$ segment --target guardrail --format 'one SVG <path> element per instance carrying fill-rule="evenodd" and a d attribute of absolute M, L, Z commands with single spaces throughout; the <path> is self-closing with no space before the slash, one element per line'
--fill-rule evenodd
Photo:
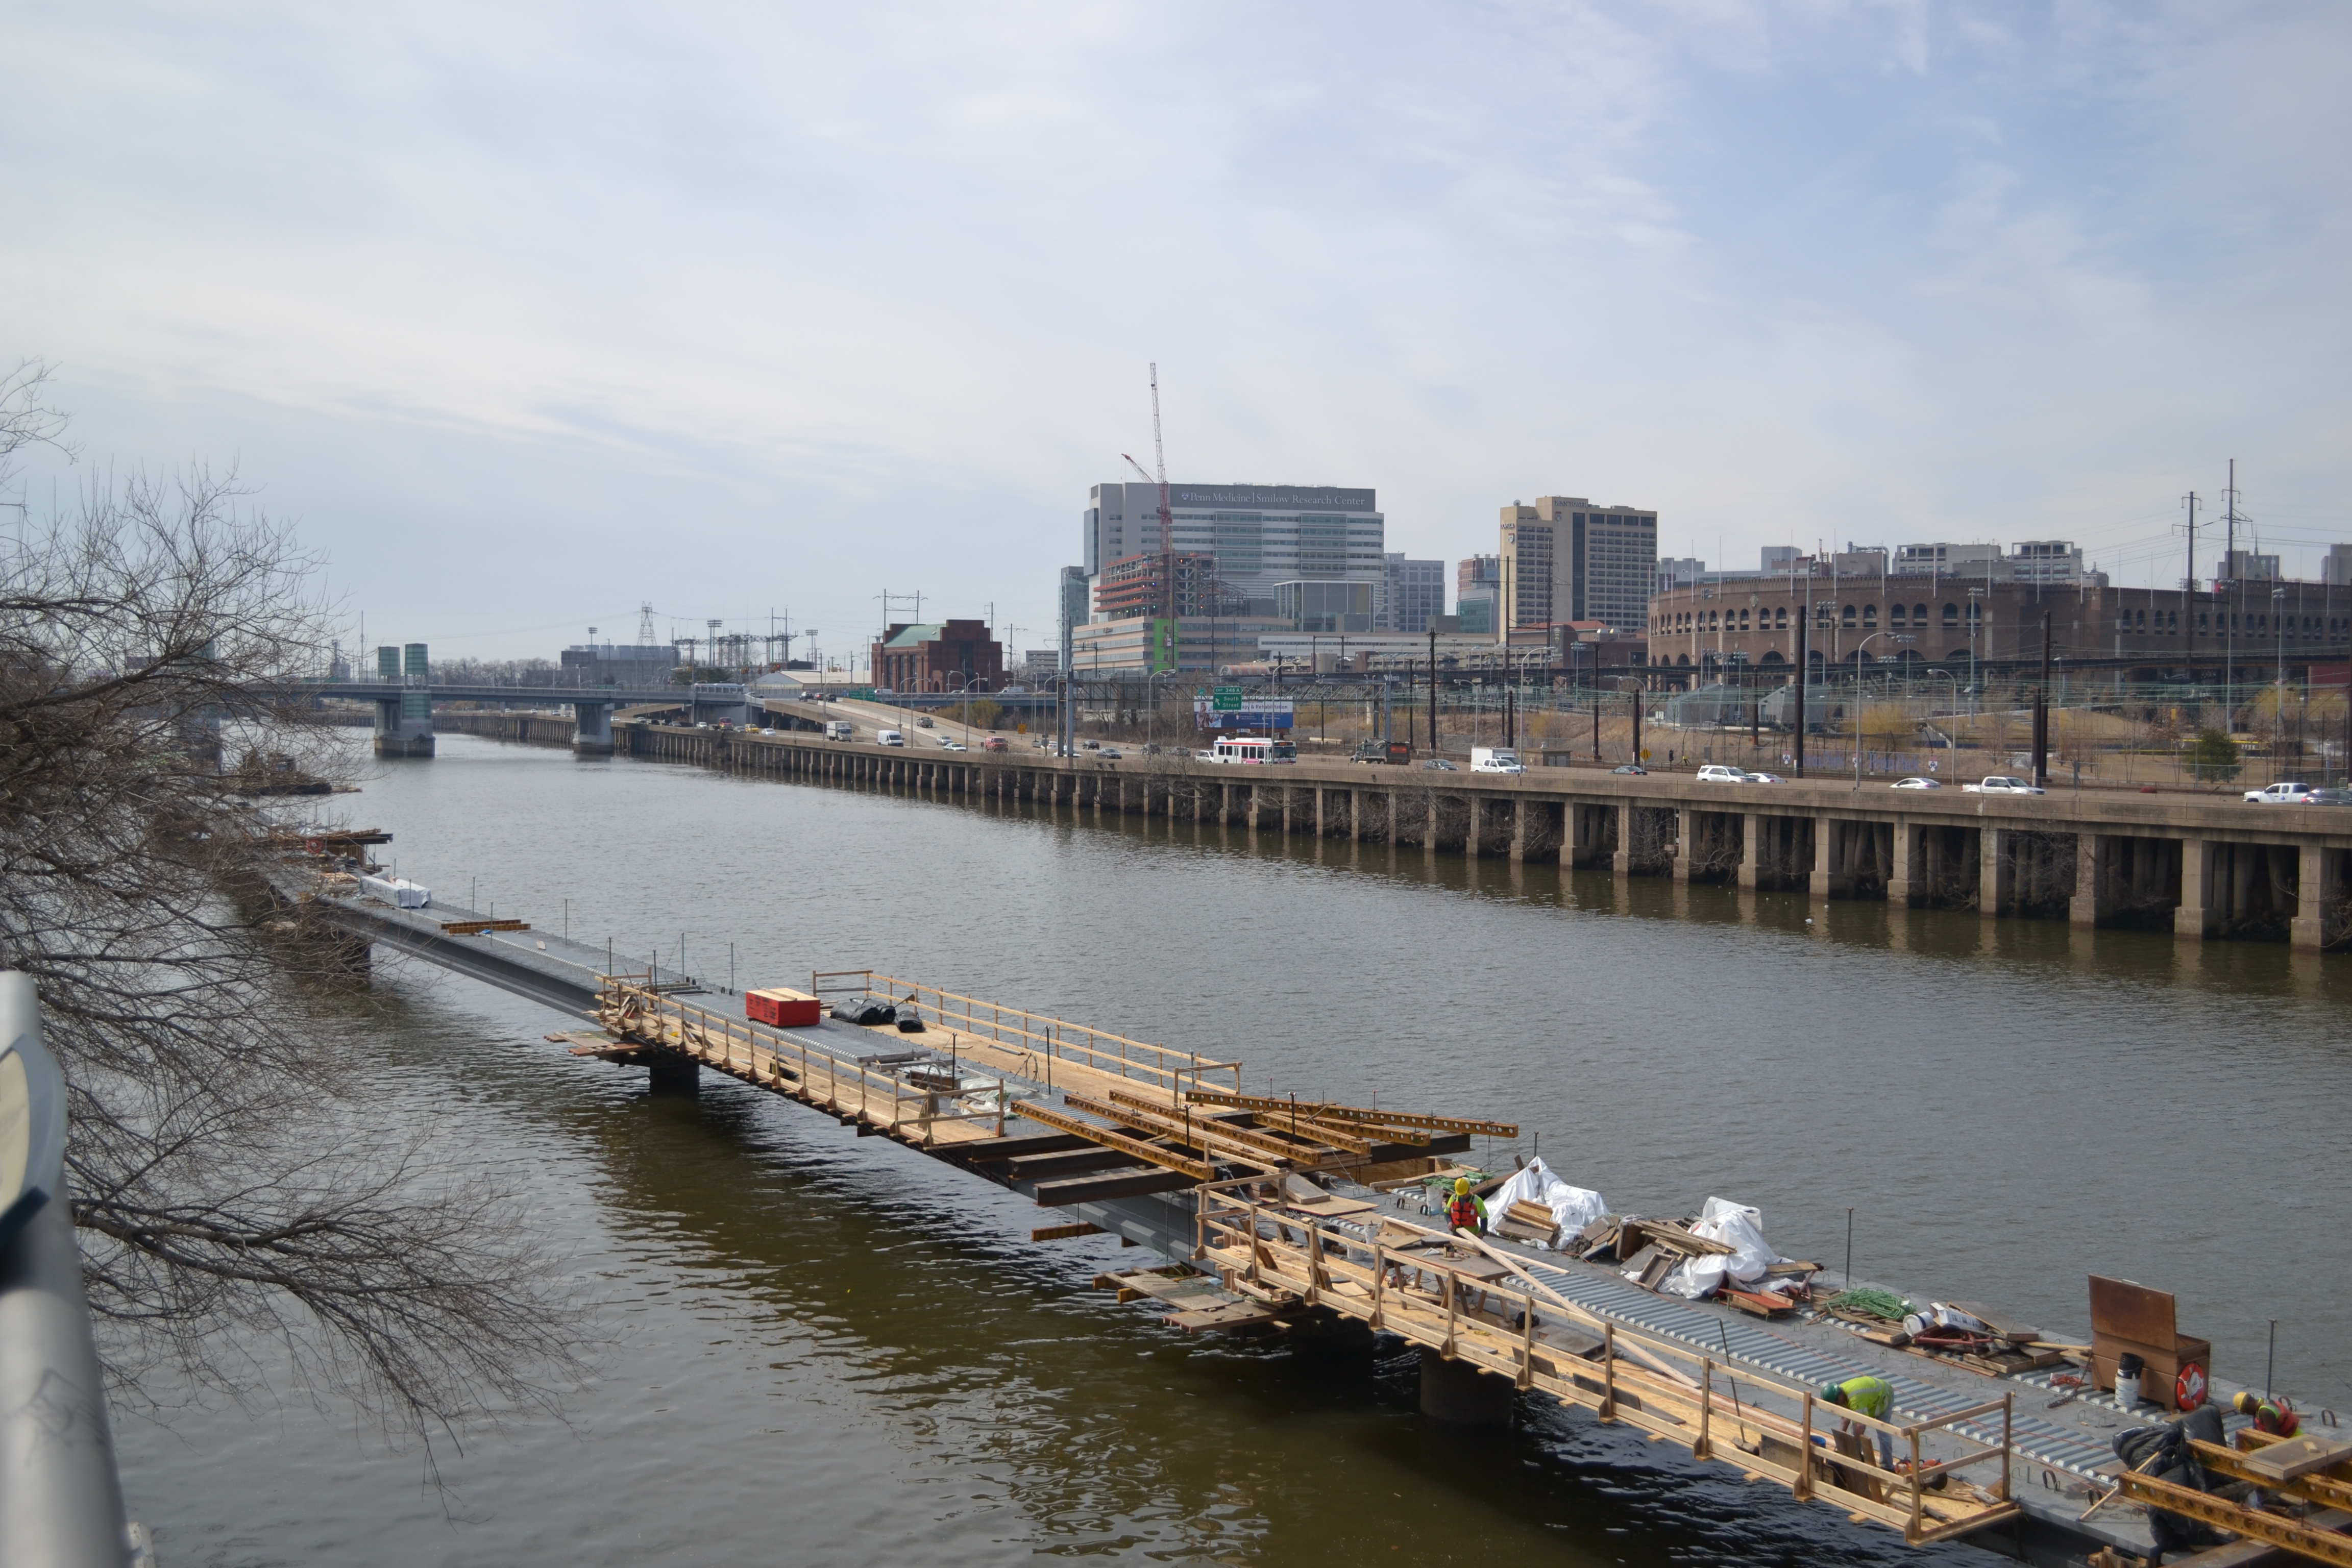
<path fill-rule="evenodd" d="M 36 984 L 28 973 L 0 973 L 0 1563 L 55 1568 L 153 1568 L 145 1530 L 127 1521 L 109 1422 L 102 1372 L 93 1340 L 63 1169 L 66 1116 L 63 1072 L 43 1044 Z"/>

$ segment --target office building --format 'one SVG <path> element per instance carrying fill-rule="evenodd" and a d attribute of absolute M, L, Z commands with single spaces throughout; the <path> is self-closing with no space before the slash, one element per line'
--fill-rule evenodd
<path fill-rule="evenodd" d="M 1065 667 L 1067 662 L 1075 629 L 1089 620 L 1090 595 L 1087 574 L 1083 566 L 1066 566 L 1061 569 L 1058 583 L 1058 610 L 1057 644 Z"/>
<path fill-rule="evenodd" d="M 2263 554 L 2242 550 L 2228 552 L 2216 568 L 2215 574 L 2217 580 L 2241 582 L 2272 582 L 2281 578 L 2281 558 L 2275 554 Z"/>
<path fill-rule="evenodd" d="M 1384 598 L 1377 612 L 1377 629 L 1412 635 L 1427 631 L 1432 618 L 1445 615 L 1445 563 L 1435 560 L 1410 560 L 1400 552 L 1385 555 Z"/>
<path fill-rule="evenodd" d="M 667 685 L 678 660 L 678 649 L 673 645 L 606 643 L 570 646 L 560 654 L 562 684 L 589 687 L 608 686 L 639 689 Z"/>
<path fill-rule="evenodd" d="M 1369 633 L 1374 631 L 1376 584 L 1362 582 L 1297 580 L 1277 584 L 1277 616 L 1297 631 L 1307 633 Z"/>
<path fill-rule="evenodd" d="M 1521 626 L 1538 627 L 1563 621 L 1596 620 L 1621 630 L 1638 631 L 1647 624 L 1649 601 L 1656 586 L 1656 513 L 1623 506 L 1597 506 L 1584 498 L 1547 496 L 1529 505 L 1515 502 L 1502 509 L 1499 602 L 1505 635 Z"/>
<path fill-rule="evenodd" d="M 1384 521 L 1372 489 L 1241 484 L 1186 484 L 1170 486 L 1173 550 L 1213 558 L 1215 576 L 1237 591 L 1244 614 L 1270 618 L 1278 613 L 1279 584 L 1307 580 L 1363 582 L 1377 594 L 1385 578 Z M 1159 486 L 1146 483 L 1108 483 L 1092 486 L 1083 518 L 1083 563 L 1087 576 L 1097 579 L 1114 561 L 1159 552 Z"/>
<path fill-rule="evenodd" d="M 1202 616 L 1245 614 L 1245 606 L 1238 593 L 1227 587 L 1216 574 L 1214 558 L 1206 552 L 1178 552 L 1165 557 L 1157 553 L 1132 555 L 1107 563 L 1095 580 L 1095 620 L 1118 620 L 1143 616 Z"/>
<path fill-rule="evenodd" d="M 2320 580 L 2325 584 L 2352 584 L 2352 543 L 2336 543 L 2330 546 L 2326 555 L 2322 562 Z"/>

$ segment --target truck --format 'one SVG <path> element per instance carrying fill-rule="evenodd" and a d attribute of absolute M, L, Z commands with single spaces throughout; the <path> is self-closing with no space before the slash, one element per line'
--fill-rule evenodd
<path fill-rule="evenodd" d="M 1523 773 L 1527 771 L 1515 749 L 1505 747 L 1473 747 L 1471 753 L 1471 771 L 1475 773 Z"/>
<path fill-rule="evenodd" d="M 1963 784 L 1963 792 L 1988 795 L 2042 795 L 2047 794 L 2046 790 L 2021 777 L 2007 775 L 1987 775 L 1979 783 Z"/>
<path fill-rule="evenodd" d="M 1373 764 L 1410 765 L 1413 747 L 1409 742 L 1398 741 L 1384 742 L 1369 739 L 1359 743 L 1350 757 L 1352 763 Z"/>
<path fill-rule="evenodd" d="M 825 722 L 824 736 L 830 741 L 846 742 L 854 739 L 854 728 L 850 721 L 844 720 L 833 720 Z"/>

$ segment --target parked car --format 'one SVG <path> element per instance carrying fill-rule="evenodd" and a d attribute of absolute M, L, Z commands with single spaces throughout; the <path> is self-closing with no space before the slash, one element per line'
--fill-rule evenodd
<path fill-rule="evenodd" d="M 1748 776 L 1744 771 L 1733 766 L 1722 765 L 1706 765 L 1700 768 L 1696 774 L 1696 782 L 1738 784 L 1748 782 Z"/>
<path fill-rule="evenodd" d="M 982 743 L 982 748 L 984 752 L 1003 752 L 1009 750 L 1008 743 L 1003 736 L 992 734 L 984 738 Z"/>
<path fill-rule="evenodd" d="M 1455 772 L 1461 771 L 1454 762 L 1440 758 L 1424 761 L 1421 765 L 1424 770 Z"/>
<path fill-rule="evenodd" d="M 1890 788 L 1906 790 L 1933 790 L 1944 787 L 1939 780 L 1925 776 L 1910 776 L 1891 784 Z"/>
<path fill-rule="evenodd" d="M 2315 786 L 2300 782 L 2279 782 L 2259 790 L 2246 792 L 2243 798 L 2247 803 L 2261 804 L 2305 804 Z"/>
<path fill-rule="evenodd" d="M 1964 784 L 1962 792 L 1990 795 L 2044 795 L 2048 791 L 2025 778 L 2010 775 L 1987 775 L 1979 783 Z"/>
<path fill-rule="evenodd" d="M 1617 766 L 1610 771 L 1614 774 L 1646 776 L 1647 768 L 1639 763 L 1629 763 Z"/>

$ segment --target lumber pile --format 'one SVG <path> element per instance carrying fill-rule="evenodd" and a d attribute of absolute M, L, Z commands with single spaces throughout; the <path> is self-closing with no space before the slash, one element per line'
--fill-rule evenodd
<path fill-rule="evenodd" d="M 1520 1200 L 1511 1204 L 1504 1215 L 1490 1217 L 1489 1233 L 1549 1248 L 1557 1243 L 1560 1228 L 1548 1206 L 1531 1201 Z"/>

